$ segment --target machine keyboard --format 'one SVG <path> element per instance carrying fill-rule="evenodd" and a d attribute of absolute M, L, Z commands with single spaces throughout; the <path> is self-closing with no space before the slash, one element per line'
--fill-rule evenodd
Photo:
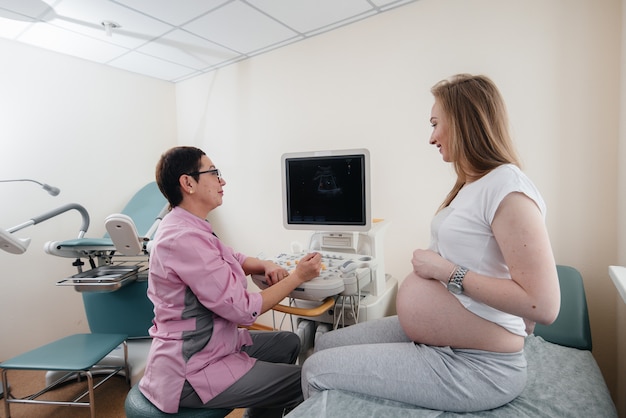
<path fill-rule="evenodd" d="M 322 257 L 322 268 L 319 276 L 303 284 L 289 295 L 297 299 L 316 300 L 322 300 L 328 296 L 339 295 L 353 295 L 358 293 L 360 289 L 371 281 L 375 267 L 375 259 L 366 255 L 318 251 Z M 281 253 L 270 260 L 274 262 L 290 272 L 294 270 L 300 259 L 305 256 L 305 252 L 299 253 Z M 266 289 L 268 285 L 263 275 L 252 275 L 253 282 L 261 289 Z"/>

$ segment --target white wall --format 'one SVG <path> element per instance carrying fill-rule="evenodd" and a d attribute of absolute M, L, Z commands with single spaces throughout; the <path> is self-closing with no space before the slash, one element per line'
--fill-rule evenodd
<path fill-rule="evenodd" d="M 7 228 L 64 203 L 75 202 L 85 205 L 92 216 L 91 236 L 101 236 L 103 217 L 118 209 L 144 183 L 153 179 L 153 167 L 161 152 L 177 142 L 202 147 L 223 171 L 227 183 L 223 206 L 210 215 L 221 238 L 245 253 L 271 255 L 288 249 L 290 241 L 306 239 L 307 234 L 282 229 L 279 156 L 284 152 L 314 149 L 369 147 L 373 166 L 373 215 L 391 221 L 386 238 L 386 270 L 401 280 L 409 270 L 411 250 L 428 244 L 430 219 L 454 180 L 452 171 L 429 144 L 430 87 L 441 78 L 459 72 L 486 73 L 499 85 L 509 106 L 513 131 L 527 171 L 542 191 L 549 207 L 548 225 L 558 263 L 571 265 L 583 272 L 590 308 L 595 356 L 614 394 L 617 376 L 615 291 L 608 277 L 607 265 L 617 264 L 617 197 L 621 0 L 424 0 L 181 83 L 176 86 L 4 41 L 0 45 L 4 64 L 0 68 L 0 109 L 3 116 L 0 120 L 0 178 L 32 177 L 63 189 L 56 199 L 29 184 L 1 184 L 0 226 Z M 45 255 L 41 249 L 44 241 L 75 237 L 80 221 L 77 214 L 68 213 L 22 232 L 34 239 L 28 253 L 18 256 L 0 252 L 2 288 L 0 292 L 0 360 L 56 338 L 86 328 L 80 296 L 72 290 L 53 286 L 56 281 L 75 272 L 67 260 Z"/>
<path fill-rule="evenodd" d="M 92 223 L 86 236 L 101 237 L 105 231 L 103 222 L 107 215 L 121 210 L 135 191 L 154 178 L 155 164 L 162 151 L 176 143 L 175 85 L 11 42 L 0 40 L 2 63 L 0 69 L 0 179 L 30 178 L 61 188 L 61 193 L 54 198 L 33 183 L 0 183 L 0 228 L 9 228 L 68 203 L 78 203 L 88 210 Z M 31 237 L 32 241 L 28 251 L 20 256 L 0 251 L 0 361 L 70 333 L 88 331 L 81 296 L 71 288 L 54 286 L 57 281 L 76 273 L 71 260 L 44 254 L 43 245 L 48 241 L 76 238 L 81 224 L 81 214 L 72 210 L 42 223 L 14 233 L 19 238 Z"/>
<path fill-rule="evenodd" d="M 221 238 L 246 253 L 273 255 L 289 249 L 290 241 L 306 239 L 307 234 L 285 231 L 281 226 L 280 157 L 283 152 L 318 149 L 368 147 L 372 155 L 373 215 L 391 221 L 386 238 L 386 264 L 388 272 L 401 280 L 407 274 L 412 250 L 428 244 L 430 219 L 454 180 L 452 171 L 429 144 L 430 87 L 441 78 L 459 72 L 484 73 L 495 79 L 508 103 L 514 134 L 527 171 L 542 191 L 549 207 L 548 222 L 557 262 L 577 267 L 585 277 L 593 329 L 594 353 L 611 389 L 616 379 L 615 291 L 608 278 L 607 266 L 616 261 L 617 162 L 620 50 L 620 1 L 562 0 L 501 1 L 495 0 L 421 0 L 416 3 L 176 85 L 179 143 L 201 146 L 223 172 L 227 182 L 223 206 L 210 215 Z"/>

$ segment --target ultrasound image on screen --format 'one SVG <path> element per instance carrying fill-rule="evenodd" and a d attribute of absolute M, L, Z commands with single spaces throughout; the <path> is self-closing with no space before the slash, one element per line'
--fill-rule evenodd
<path fill-rule="evenodd" d="M 353 226 L 366 224 L 365 204 L 366 200 L 365 189 L 364 157 L 360 155 L 344 156 L 333 156 L 286 159 L 287 193 L 287 218 L 289 224 L 324 225 L 342 225 Z"/>

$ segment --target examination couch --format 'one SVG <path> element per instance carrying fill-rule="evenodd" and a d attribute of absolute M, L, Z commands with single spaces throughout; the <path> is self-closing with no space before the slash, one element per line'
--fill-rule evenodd
<path fill-rule="evenodd" d="M 608 418 L 617 417 L 617 413 L 604 380 L 591 352 L 592 346 L 587 307 L 582 278 L 576 269 L 566 266 L 557 266 L 562 298 L 560 313 L 556 321 L 550 326 L 537 325 L 534 335 L 527 336 L 524 349 L 528 364 L 528 378 L 526 387 L 519 397 L 504 406 L 492 410 L 470 413 L 458 413 L 430 410 L 384 399 L 336 390 L 320 392 L 308 399 L 288 414 L 288 418 L 380 417 L 435 418 L 468 417 L 527 418 L 546 417 L 599 417 Z"/>

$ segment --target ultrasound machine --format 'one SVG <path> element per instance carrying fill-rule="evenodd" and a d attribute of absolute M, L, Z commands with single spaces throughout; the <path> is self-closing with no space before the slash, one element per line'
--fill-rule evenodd
<path fill-rule="evenodd" d="M 307 249 L 293 243 L 290 252 L 281 253 L 270 259 L 289 271 L 294 270 L 299 259 L 309 252 L 315 251 L 322 255 L 322 270 L 320 276 L 303 284 L 290 294 L 288 307 L 279 304 L 274 310 L 291 314 L 293 328 L 303 341 L 303 355 L 314 345 L 315 336 L 329 330 L 395 314 L 395 300 L 398 284 L 396 279 L 385 273 L 384 252 L 384 234 L 389 222 L 382 220 L 372 220 L 371 213 L 370 171 L 370 155 L 367 149 L 342 150 L 290 153 L 282 155 L 283 225 L 288 230 L 310 230 L 311 234 Z M 261 289 L 269 287 L 263 275 L 252 275 L 253 282 Z"/>

